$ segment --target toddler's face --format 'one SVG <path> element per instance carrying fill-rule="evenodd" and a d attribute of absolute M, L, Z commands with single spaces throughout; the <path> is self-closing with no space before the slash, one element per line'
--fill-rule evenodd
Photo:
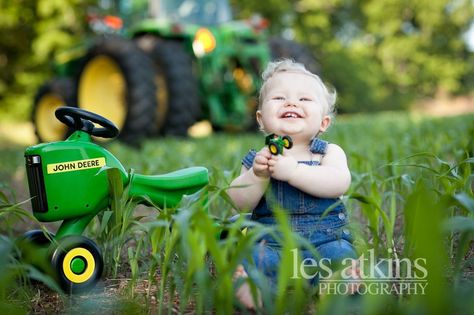
<path fill-rule="evenodd" d="M 326 130 L 330 123 L 330 118 L 327 114 L 327 105 L 324 99 L 320 94 L 320 88 L 317 81 L 312 77 L 303 73 L 295 72 L 281 72 L 275 74 L 269 79 L 264 87 L 262 105 L 261 110 L 257 111 L 257 119 L 261 127 L 268 133 L 275 133 L 281 135 L 289 135 L 294 138 L 309 141 L 319 133 Z"/>

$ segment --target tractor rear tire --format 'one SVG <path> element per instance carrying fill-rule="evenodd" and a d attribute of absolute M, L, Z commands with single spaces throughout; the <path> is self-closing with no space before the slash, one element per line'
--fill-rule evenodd
<path fill-rule="evenodd" d="M 269 46 L 273 61 L 285 58 L 293 59 L 295 61 L 304 64 L 306 68 L 310 71 L 315 74 L 320 74 L 321 69 L 318 63 L 309 49 L 305 46 L 293 41 L 280 38 L 272 38 L 270 41 Z"/>
<path fill-rule="evenodd" d="M 201 118 L 201 109 L 198 91 L 198 84 L 193 71 L 193 67 L 191 55 L 184 50 L 183 43 L 178 41 L 164 40 L 157 40 L 149 53 L 155 64 L 156 80 L 158 87 L 157 127 L 160 134 L 174 136 L 187 136 L 189 128 Z"/>
<path fill-rule="evenodd" d="M 109 119 L 120 129 L 119 139 L 130 144 L 135 144 L 141 139 L 153 133 L 155 129 L 156 87 L 154 79 L 153 64 L 146 54 L 132 41 L 113 36 L 107 36 L 99 39 L 88 52 L 80 69 L 77 84 L 77 94 L 79 107 L 96 113 Z"/>
<path fill-rule="evenodd" d="M 61 106 L 75 106 L 75 87 L 73 82 L 71 79 L 63 78 L 54 78 L 41 86 L 36 93 L 34 100 L 31 118 L 34 128 L 34 130 L 39 142 L 50 142 L 63 140 L 70 134 L 70 129 L 55 118 L 55 110 Z"/>

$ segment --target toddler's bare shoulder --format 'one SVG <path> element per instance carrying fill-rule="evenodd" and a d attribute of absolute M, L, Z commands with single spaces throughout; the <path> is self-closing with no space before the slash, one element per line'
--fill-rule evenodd
<path fill-rule="evenodd" d="M 321 163 L 323 165 L 346 165 L 347 161 L 346 155 L 344 151 L 340 146 L 336 144 L 330 143 L 328 145 L 326 153 Z"/>
<path fill-rule="evenodd" d="M 345 153 L 343 149 L 338 145 L 333 143 L 329 143 L 327 147 L 326 155 L 330 155 L 332 154 L 339 155 L 341 154 L 345 156 Z"/>

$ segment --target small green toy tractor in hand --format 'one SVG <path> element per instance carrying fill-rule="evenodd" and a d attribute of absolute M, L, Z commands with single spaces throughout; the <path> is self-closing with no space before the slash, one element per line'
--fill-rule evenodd
<path fill-rule="evenodd" d="M 267 145 L 269 149 L 271 154 L 276 155 L 282 154 L 283 153 L 283 149 L 289 149 L 293 146 L 293 142 L 290 136 L 284 135 L 286 136 L 279 136 L 275 134 L 269 134 L 265 139 L 265 145 Z"/>
<path fill-rule="evenodd" d="M 208 183 L 208 170 L 203 167 L 193 167 L 162 175 L 150 176 L 136 174 L 130 175 L 118 160 L 107 150 L 91 141 L 91 136 L 110 138 L 118 136 L 118 130 L 113 123 L 99 115 L 78 108 L 61 107 L 55 111 L 56 118 L 74 130 L 67 140 L 41 144 L 27 148 L 25 152 L 27 175 L 34 217 L 40 221 L 45 222 L 63 221 L 56 234 L 45 235 L 41 230 L 29 231 L 24 235 L 20 244 L 28 244 L 33 249 L 22 254 L 22 259 L 26 259 L 38 266 L 51 266 L 52 272 L 62 289 L 69 294 L 89 289 L 99 280 L 103 267 L 103 261 L 100 250 L 94 242 L 81 235 L 89 223 L 99 212 L 108 208 L 111 202 L 107 172 L 102 171 L 104 167 L 119 169 L 124 186 L 128 187 L 129 198 L 135 198 L 144 204 L 149 200 L 159 206 L 174 207 L 179 203 L 183 195 L 196 192 Z"/>

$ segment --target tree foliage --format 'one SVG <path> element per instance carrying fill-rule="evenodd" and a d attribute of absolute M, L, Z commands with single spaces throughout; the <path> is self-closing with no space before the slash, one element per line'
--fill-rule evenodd
<path fill-rule="evenodd" d="M 462 36 L 474 19 L 474 5 L 472 0 L 328 0 L 324 1 L 306 0 L 230 0 L 240 18 L 246 18 L 258 12 L 272 22 L 269 31 L 275 35 L 293 36 L 296 40 L 310 46 L 323 67 L 323 78 L 335 86 L 340 96 L 339 105 L 340 111 L 349 112 L 401 108 L 417 97 L 433 96 L 440 91 L 451 93 L 463 93 L 470 92 L 474 83 L 474 54 L 468 51 Z M 49 77 L 50 61 L 55 53 L 84 39 L 86 31 L 86 9 L 100 0 L 0 0 L 0 114 L 9 113 L 17 117 L 27 118 L 32 97 L 39 85 Z"/>
<path fill-rule="evenodd" d="M 38 0 L 34 1 L 28 0 L 0 0 L 0 69 L 0 113 L 13 115 L 19 117 L 28 117 L 29 107 L 37 87 L 48 78 L 48 74 L 51 68 L 50 61 L 55 53 L 66 47 L 70 47 L 74 42 L 83 38 L 85 27 L 85 8 L 91 1 L 85 0 Z"/>
<path fill-rule="evenodd" d="M 281 27 L 292 27 L 297 40 L 310 46 L 323 66 L 323 77 L 336 86 L 340 96 L 340 106 L 342 111 L 350 111 L 399 108 L 407 104 L 415 97 L 433 96 L 440 91 L 451 93 L 464 93 L 472 89 L 472 64 L 472 52 L 468 51 L 462 35 L 468 29 L 474 18 L 474 3 L 470 0 L 330 0 L 323 1 L 303 0 L 284 1 L 271 0 L 271 4 L 249 0 L 233 1 L 244 9 L 242 13 L 258 11 L 271 21 L 277 21 L 277 31 L 281 31 Z M 282 22 L 291 22 L 285 26 Z M 289 19 L 289 11 L 293 13 Z"/>

